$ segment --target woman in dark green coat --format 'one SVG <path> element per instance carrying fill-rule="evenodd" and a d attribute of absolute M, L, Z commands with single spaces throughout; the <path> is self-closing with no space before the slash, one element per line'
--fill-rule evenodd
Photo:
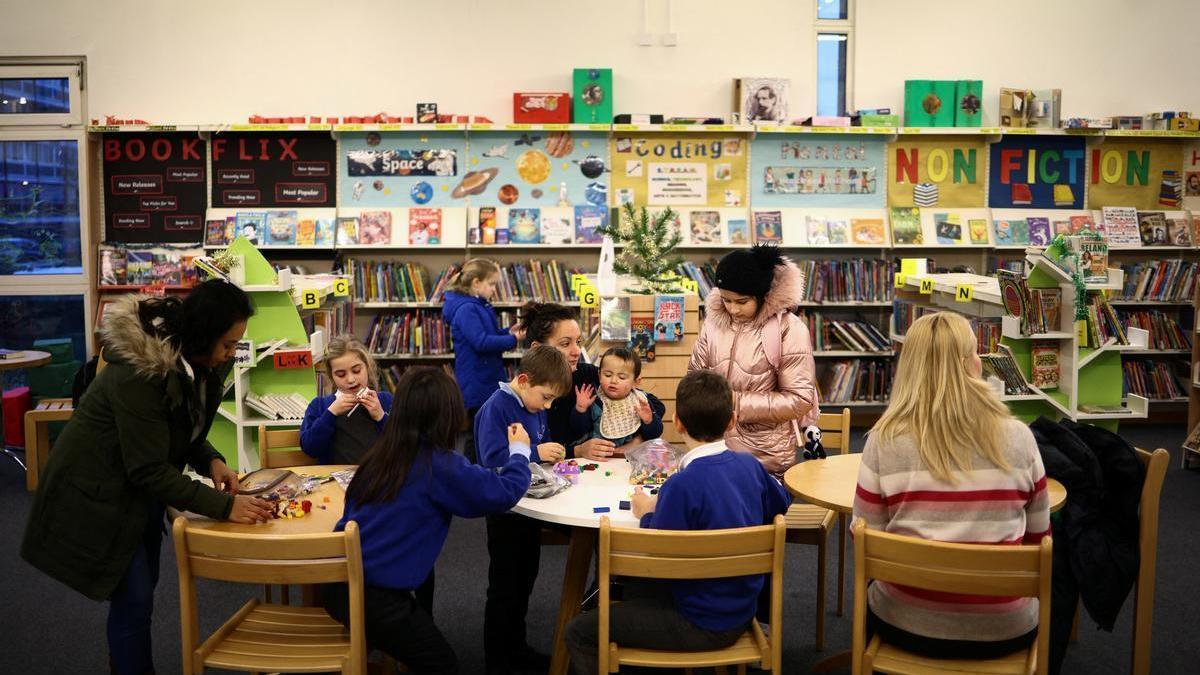
<path fill-rule="evenodd" d="M 185 299 L 127 296 L 108 308 L 100 334 L 106 365 L 88 387 L 50 456 L 29 517 L 21 551 L 23 558 L 42 571 L 94 600 L 110 600 L 107 628 L 111 670 L 116 673 L 138 675 L 154 672 L 150 637 L 152 609 L 166 505 L 218 519 L 254 523 L 270 517 L 266 501 L 238 494 L 238 478 L 205 438 L 218 408 L 237 341 L 241 339 L 253 310 L 244 291 L 224 281 L 211 281 L 198 285 Z M 215 488 L 182 475 L 185 463 L 214 482 Z"/>

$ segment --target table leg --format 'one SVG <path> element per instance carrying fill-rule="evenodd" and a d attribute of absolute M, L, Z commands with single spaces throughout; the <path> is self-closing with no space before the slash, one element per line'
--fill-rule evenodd
<path fill-rule="evenodd" d="M 566 675 L 569 663 L 569 656 L 564 639 L 566 625 L 579 611 L 586 585 L 592 557 L 596 547 L 597 530 L 590 528 L 572 528 L 568 546 L 560 604 L 554 637 L 554 642 L 549 675 Z"/>
<path fill-rule="evenodd" d="M 852 665 L 852 651 L 846 650 L 817 661 L 811 668 L 811 672 L 826 672 L 839 669 L 847 668 Z"/>

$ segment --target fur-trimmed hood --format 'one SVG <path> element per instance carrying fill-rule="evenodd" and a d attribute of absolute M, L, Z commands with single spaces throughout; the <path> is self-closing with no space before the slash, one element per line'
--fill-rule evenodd
<path fill-rule="evenodd" d="M 790 310 L 801 302 L 803 296 L 804 278 L 796 264 L 790 259 L 785 258 L 783 263 L 776 266 L 774 275 L 770 288 L 758 313 L 750 323 L 751 328 L 761 328 L 766 322 L 771 317 Z M 714 321 L 718 327 L 725 328 L 731 325 L 732 320 L 724 305 L 718 288 L 714 287 L 705 299 L 706 321 Z"/>
<path fill-rule="evenodd" d="M 151 296 L 132 294 L 120 297 L 106 309 L 100 334 L 105 360 L 115 362 L 123 362 L 148 377 L 162 377 L 179 368 L 181 351 L 165 339 L 148 334 L 143 328 L 138 313 L 138 304 Z"/>

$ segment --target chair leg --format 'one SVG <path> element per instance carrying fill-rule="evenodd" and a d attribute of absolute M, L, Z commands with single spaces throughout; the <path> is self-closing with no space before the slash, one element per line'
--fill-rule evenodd
<path fill-rule="evenodd" d="M 838 572 L 837 605 L 837 616 L 841 617 L 844 613 L 845 562 L 846 550 L 846 538 L 848 527 L 846 514 L 840 514 L 838 518 L 839 550 L 838 563 L 839 567 Z"/>
<path fill-rule="evenodd" d="M 820 652 L 823 648 L 824 632 L 826 569 L 826 548 L 827 532 L 822 532 L 820 537 L 817 549 L 818 562 L 817 571 L 815 645 L 815 650 Z"/>

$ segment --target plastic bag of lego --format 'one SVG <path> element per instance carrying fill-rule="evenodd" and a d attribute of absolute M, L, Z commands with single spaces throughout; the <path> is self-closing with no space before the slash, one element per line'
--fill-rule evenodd
<path fill-rule="evenodd" d="M 676 472 L 684 452 L 659 438 L 646 441 L 626 452 L 626 458 L 630 465 L 630 483 L 636 485 L 660 485 L 666 481 L 668 477 Z"/>
<path fill-rule="evenodd" d="M 571 481 L 555 472 L 552 469 L 531 461 L 530 465 L 531 475 L 531 483 L 526 493 L 527 497 L 541 499 L 549 497 L 571 487 Z"/>

